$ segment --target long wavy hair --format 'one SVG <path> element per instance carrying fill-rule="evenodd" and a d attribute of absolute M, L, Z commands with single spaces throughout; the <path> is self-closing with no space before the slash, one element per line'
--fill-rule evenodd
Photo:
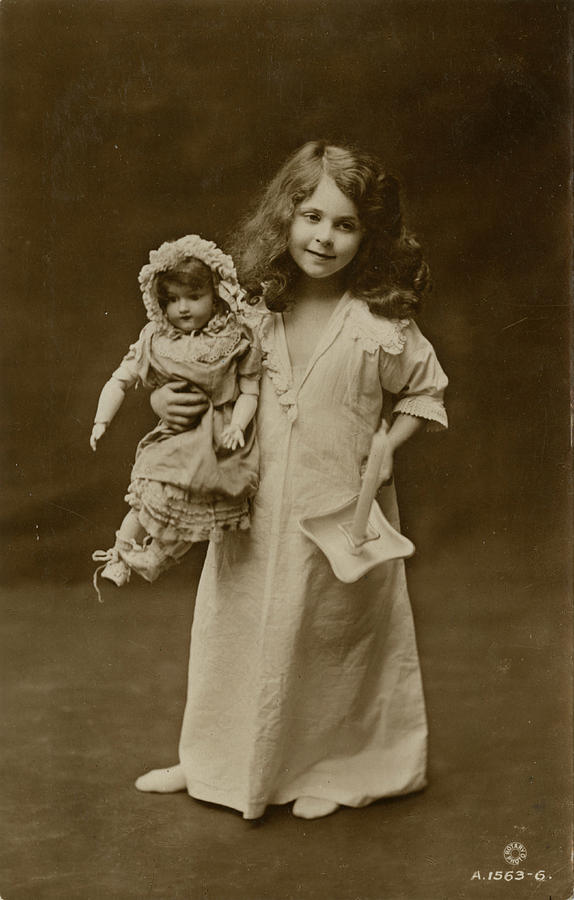
<path fill-rule="evenodd" d="M 287 250 L 291 223 L 297 206 L 313 193 L 323 175 L 329 176 L 343 193 L 355 203 L 364 233 L 358 252 L 345 271 L 347 288 L 357 297 L 366 301 L 372 313 L 391 318 L 413 317 L 430 285 L 429 270 L 417 240 L 405 227 L 402 220 L 399 183 L 396 178 L 384 172 L 375 158 L 349 146 L 337 146 L 318 141 L 307 143 L 292 154 L 266 188 L 252 214 L 245 218 L 232 240 L 232 251 L 240 281 L 249 301 L 255 303 L 262 296 L 270 310 L 282 312 L 289 304 L 289 288 L 300 271 Z"/>

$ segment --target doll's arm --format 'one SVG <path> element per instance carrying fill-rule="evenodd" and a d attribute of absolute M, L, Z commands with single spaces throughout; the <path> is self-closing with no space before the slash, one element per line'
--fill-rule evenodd
<path fill-rule="evenodd" d="M 93 451 L 96 451 L 97 444 L 121 406 L 125 397 L 125 391 L 119 381 L 111 378 L 104 386 L 100 394 L 93 427 L 90 439 L 90 445 Z"/>
<path fill-rule="evenodd" d="M 234 406 L 231 422 L 222 432 L 221 441 L 224 447 L 231 450 L 235 450 L 238 446 L 243 447 L 245 443 L 244 432 L 256 413 L 258 401 L 258 395 L 250 393 L 241 393 L 238 398 Z"/>

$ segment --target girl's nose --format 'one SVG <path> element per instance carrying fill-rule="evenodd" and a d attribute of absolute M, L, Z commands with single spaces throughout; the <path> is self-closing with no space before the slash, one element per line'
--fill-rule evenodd
<path fill-rule="evenodd" d="M 326 223 L 321 223 L 315 235 L 316 239 L 322 244 L 332 244 L 332 235 L 331 228 L 330 224 Z"/>

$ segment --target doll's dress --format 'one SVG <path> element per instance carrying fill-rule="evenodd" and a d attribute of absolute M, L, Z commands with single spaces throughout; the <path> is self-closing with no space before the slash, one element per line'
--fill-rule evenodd
<path fill-rule="evenodd" d="M 250 327 L 230 312 L 222 328 L 210 330 L 210 326 L 189 335 L 181 333 L 175 337 L 159 332 L 153 322 L 148 323 L 112 377 L 118 380 L 125 389 L 139 382 L 151 388 L 179 380 L 195 390 L 204 391 L 210 405 L 194 428 L 177 434 L 163 420 L 139 442 L 126 499 L 148 534 L 162 542 L 220 540 L 224 531 L 249 528 L 249 500 L 257 490 L 259 462 L 254 423 L 245 430 L 245 446 L 231 451 L 221 445 L 221 432 L 230 423 L 234 404 L 240 392 L 258 395 L 261 358 Z"/>

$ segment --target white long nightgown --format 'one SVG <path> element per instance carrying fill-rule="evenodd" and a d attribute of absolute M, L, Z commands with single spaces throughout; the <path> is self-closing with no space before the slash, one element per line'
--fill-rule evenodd
<path fill-rule="evenodd" d="M 322 552 L 299 530 L 298 519 L 334 508 L 359 493 L 361 466 L 382 416 L 384 396 L 396 395 L 393 410 L 421 417 L 441 428 L 448 425 L 442 399 L 447 380 L 429 343 L 413 322 L 382 319 L 371 314 L 365 303 L 344 294 L 297 385 L 291 371 L 282 316 L 256 308 L 252 314 L 263 346 L 264 368 L 257 422 L 261 457 L 261 482 L 254 501 L 251 531 L 227 534 L 221 544 L 209 546 L 198 591 L 191 641 L 188 693 L 180 741 L 180 758 L 190 796 L 238 809 L 248 820 L 262 815 L 267 804 L 282 804 L 301 796 L 314 796 L 357 808 L 378 798 L 415 791 L 425 785 L 427 725 L 415 635 L 402 560 L 382 564 L 354 585 L 338 582 Z M 399 527 L 394 487 L 384 488 L 378 498 L 390 522 Z"/>

